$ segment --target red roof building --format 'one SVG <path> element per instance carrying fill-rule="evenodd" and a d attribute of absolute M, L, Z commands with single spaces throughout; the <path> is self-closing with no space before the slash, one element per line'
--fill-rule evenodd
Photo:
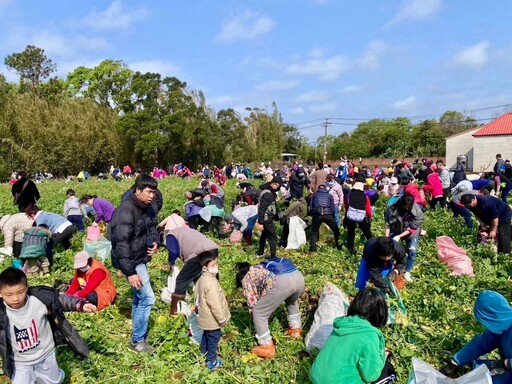
<path fill-rule="evenodd" d="M 504 114 L 487 124 L 481 127 L 478 131 L 473 134 L 474 137 L 485 136 L 511 135 L 512 135 L 512 112 Z"/>

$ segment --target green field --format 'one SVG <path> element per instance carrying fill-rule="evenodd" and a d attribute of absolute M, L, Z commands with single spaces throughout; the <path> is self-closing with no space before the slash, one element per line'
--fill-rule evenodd
<path fill-rule="evenodd" d="M 113 273 L 118 291 L 118 298 L 114 305 L 96 314 L 72 313 L 68 317 L 91 347 L 90 359 L 86 361 L 74 356 L 68 348 L 58 348 L 58 361 L 67 374 L 66 383 L 166 383 L 170 382 L 203 383 L 308 383 L 313 357 L 303 353 L 303 343 L 285 337 L 286 317 L 284 306 L 277 312 L 271 323 L 272 334 L 277 343 L 277 357 L 265 362 L 248 353 L 251 347 L 255 345 L 254 332 L 242 293 L 235 289 L 233 266 L 238 261 L 258 262 L 255 246 L 246 252 L 240 244 L 231 245 L 227 239 L 220 243 L 220 259 L 221 283 L 226 292 L 233 317 L 226 327 L 220 345 L 220 355 L 223 360 L 223 368 L 213 372 L 208 371 L 197 346 L 189 344 L 186 321 L 183 316 L 169 317 L 169 306 L 158 298 L 167 280 L 167 253 L 165 248 L 160 249 L 149 266 L 153 288 L 158 299 L 151 315 L 149 342 L 157 350 L 153 356 L 132 353 L 127 348 L 130 333 L 131 289 L 125 280 Z M 512 262 L 509 256 L 496 255 L 490 248 L 474 245 L 475 234 L 464 227 L 463 223 L 452 219 L 451 213 L 440 210 L 425 214 L 424 227 L 428 234 L 420 239 L 417 263 L 413 273 L 414 283 L 407 286 L 402 295 L 408 311 L 407 325 L 386 326 L 383 330 L 388 348 L 392 349 L 398 360 L 399 383 L 406 383 L 413 355 L 438 367 L 475 334 L 482 330 L 473 317 L 472 308 L 478 292 L 484 289 L 495 289 L 510 299 L 510 275 L 512 271 Z M 327 281 L 333 282 L 351 296 L 357 293 L 353 285 L 364 240 L 356 236 L 358 252 L 354 257 L 344 250 L 339 251 L 324 243 L 320 243 L 319 251 L 314 254 L 307 253 L 307 247 L 301 251 L 278 250 L 278 255 L 290 257 L 304 274 L 310 292 L 319 292 Z M 42 196 L 39 205 L 42 209 L 62 214 L 65 192 L 70 187 L 75 189 L 78 197 L 87 192 L 111 200 L 115 205 L 119 204 L 121 194 L 131 186 L 131 181 L 116 182 L 92 180 L 82 184 L 57 181 L 38 184 Z M 435 237 L 448 234 L 461 246 L 465 248 L 472 259 L 476 277 L 449 277 L 450 271 L 438 261 Z M 30 285 L 59 285 L 73 276 L 72 261 L 75 253 L 82 249 L 82 237 L 75 235 L 72 250 L 64 251 L 58 246 L 51 277 L 30 278 Z M 182 209 L 184 202 L 183 191 L 197 187 L 198 179 L 188 181 L 172 177 L 160 182 L 160 188 L 164 196 L 163 218 L 174 209 Z M 10 186 L 3 183 L 0 187 L 0 213 L 12 213 L 17 210 L 11 203 Z M 375 236 L 384 234 L 383 213 L 385 202 L 379 200 L 372 228 Z M 306 330 L 312 322 L 313 314 L 308 312 L 308 303 L 301 301 L 301 311 Z M 233 181 L 225 188 L 227 208 L 237 192 Z M 5 260 L 1 267 L 10 266 L 10 260 Z"/>

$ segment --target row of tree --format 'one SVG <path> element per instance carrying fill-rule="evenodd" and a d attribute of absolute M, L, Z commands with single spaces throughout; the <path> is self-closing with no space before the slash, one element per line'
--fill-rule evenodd
<path fill-rule="evenodd" d="M 14 170 L 45 171 L 60 175 L 74 174 L 86 168 L 93 173 L 104 171 L 112 164 L 116 165 L 127 163 L 144 168 L 181 162 L 193 168 L 206 164 L 224 164 L 228 162 L 250 162 L 268 160 L 277 160 L 282 152 L 296 153 L 304 160 L 316 160 L 323 152 L 323 137 L 317 143 L 319 150 L 309 143 L 295 126 L 285 123 L 275 103 L 270 111 L 247 107 L 245 117 L 233 109 L 215 111 L 208 105 L 203 92 L 189 89 L 186 83 L 174 77 L 162 78 L 161 74 L 134 72 L 122 61 L 109 59 L 92 68 L 78 67 L 64 79 L 52 76 L 57 67 L 45 54 L 43 49 L 29 45 L 24 51 L 8 55 L 4 61 L 7 68 L 20 76 L 19 83 L 8 83 L 0 73 L 0 177 L 4 178 Z M 372 120 L 361 124 L 351 133 L 327 137 L 328 158 L 351 157 L 396 157 L 412 155 L 433 156 L 444 154 L 444 137 L 475 126 L 476 122 L 457 112 L 447 112 L 439 121 L 429 120 L 415 126 L 406 118 L 391 120 Z"/>

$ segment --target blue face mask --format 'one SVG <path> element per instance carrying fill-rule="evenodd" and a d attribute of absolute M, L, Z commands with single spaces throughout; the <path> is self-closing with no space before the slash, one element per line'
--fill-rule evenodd
<path fill-rule="evenodd" d="M 325 183 L 327 187 L 331 187 L 335 184 L 334 183 L 332 180 L 331 182 L 327 182 Z"/>

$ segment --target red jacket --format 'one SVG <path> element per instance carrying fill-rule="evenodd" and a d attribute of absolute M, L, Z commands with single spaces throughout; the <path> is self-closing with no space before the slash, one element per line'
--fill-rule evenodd
<path fill-rule="evenodd" d="M 434 172 L 427 176 L 426 181 L 422 188 L 426 191 L 434 198 L 443 196 L 443 192 L 442 183 L 438 173 Z"/>
<path fill-rule="evenodd" d="M 420 192 L 418 185 L 413 182 L 411 182 L 404 187 L 404 194 L 408 194 L 413 196 L 414 198 L 414 202 L 415 202 L 424 206 L 426 206 L 427 202 L 425 199 L 424 194 Z"/>

